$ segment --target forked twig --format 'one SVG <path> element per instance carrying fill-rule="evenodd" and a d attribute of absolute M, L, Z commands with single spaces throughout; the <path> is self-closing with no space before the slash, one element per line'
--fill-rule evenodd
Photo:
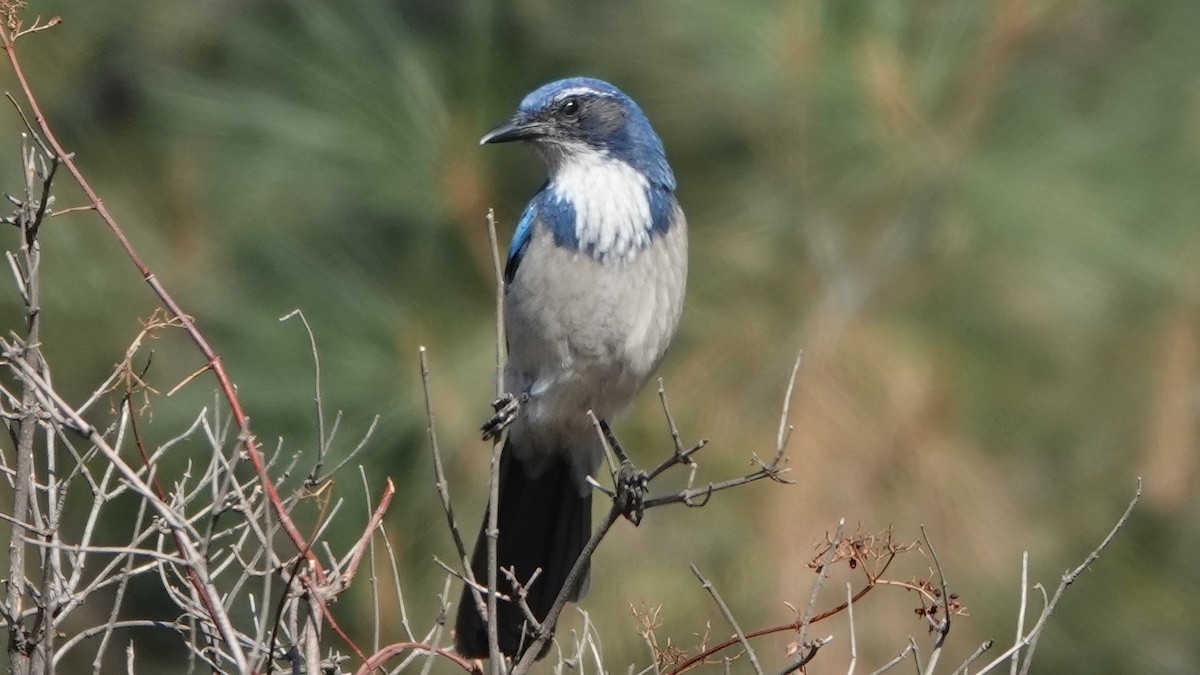
<path fill-rule="evenodd" d="M 1020 650 L 1027 647 L 1021 671 L 1022 675 L 1027 674 L 1032 662 L 1032 656 L 1044 628 L 1068 586 L 1074 583 L 1097 559 L 1127 521 L 1142 494 L 1142 478 L 1138 477 L 1135 493 L 1119 519 L 1095 549 L 1091 551 L 1081 564 L 1063 574 L 1060 583 L 1052 597 L 1047 601 L 1035 625 L 1011 647 L 979 670 L 976 674 L 981 675 L 999 666 L 1009 659 L 1018 657 Z"/>

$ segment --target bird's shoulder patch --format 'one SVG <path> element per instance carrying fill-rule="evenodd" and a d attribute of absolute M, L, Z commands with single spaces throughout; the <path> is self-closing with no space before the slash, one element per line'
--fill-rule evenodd
<path fill-rule="evenodd" d="M 529 202 L 519 221 L 510 244 L 505 272 L 505 283 L 511 283 L 532 239 L 536 225 L 539 221 L 553 234 L 556 244 L 570 246 L 577 244 L 577 238 L 575 232 L 575 215 L 571 204 L 555 198 L 547 188 L 548 183 L 543 185 Z"/>
<path fill-rule="evenodd" d="M 675 200 L 673 193 L 664 186 L 653 185 L 648 191 L 648 199 L 651 216 L 651 236 L 663 235 L 670 230 L 674 222 Z"/>

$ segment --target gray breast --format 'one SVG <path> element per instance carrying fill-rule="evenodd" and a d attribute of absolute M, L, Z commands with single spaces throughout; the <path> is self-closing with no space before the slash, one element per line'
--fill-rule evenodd
<path fill-rule="evenodd" d="M 506 384 L 511 390 L 531 393 L 519 426 L 561 429 L 563 434 L 594 434 L 586 417 L 587 409 L 608 420 L 626 405 L 659 363 L 674 333 L 681 313 L 687 272 L 687 239 L 685 219 L 676 205 L 675 222 L 669 231 L 653 239 L 650 245 L 627 259 L 602 262 L 585 253 L 556 245 L 552 234 L 538 222 L 521 264 L 506 291 L 506 320 L 510 352 Z"/>

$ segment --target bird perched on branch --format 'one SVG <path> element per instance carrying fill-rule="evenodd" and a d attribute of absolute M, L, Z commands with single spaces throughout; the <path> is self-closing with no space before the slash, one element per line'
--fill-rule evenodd
<path fill-rule="evenodd" d="M 564 587 L 569 601 L 581 598 L 588 584 L 587 567 L 569 589 L 565 587 L 570 572 L 591 534 L 591 489 L 586 478 L 600 466 L 604 449 L 587 411 L 606 422 L 627 405 L 659 363 L 674 335 L 681 312 L 687 275 L 687 223 L 674 195 L 676 184 L 661 141 L 636 103 L 613 85 L 593 78 L 571 78 L 548 83 L 526 96 L 511 119 L 482 137 L 481 144 L 521 141 L 529 143 L 547 166 L 548 179 L 531 199 L 519 221 L 508 252 L 504 290 L 508 351 L 505 384 L 511 394 L 497 403 L 498 415 L 484 428 L 485 436 L 509 428 L 500 463 L 497 558 L 500 569 L 511 569 L 527 590 L 530 613 L 541 623 Z M 456 649 L 465 656 L 482 659 L 488 655 L 487 627 L 470 589 L 466 587 L 459 604 L 456 626 Z M 505 656 L 519 657 L 533 640 L 524 611 L 513 601 L 498 601 L 499 648 Z M 487 583 L 487 515 L 472 557 L 472 573 L 482 586 Z M 500 574 L 498 592 L 516 598 L 514 587 Z"/>

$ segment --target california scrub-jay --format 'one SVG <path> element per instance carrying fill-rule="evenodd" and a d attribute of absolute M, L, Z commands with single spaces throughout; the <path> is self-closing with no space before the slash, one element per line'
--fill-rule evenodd
<path fill-rule="evenodd" d="M 591 533 L 591 489 L 587 480 L 603 460 L 603 446 L 586 412 L 608 421 L 630 402 L 663 357 L 680 319 L 687 276 L 687 223 L 674 195 L 676 184 L 662 144 L 638 105 L 612 84 L 593 78 L 571 78 L 549 83 L 527 95 L 512 118 L 483 137 L 480 144 L 527 140 L 548 167 L 548 180 L 532 197 L 519 221 L 508 251 L 504 288 L 508 354 L 505 383 L 521 406 L 511 421 L 500 464 L 497 561 L 501 568 L 512 568 L 523 585 L 540 568 L 541 575 L 528 587 L 528 605 L 539 622 L 546 616 Z M 456 647 L 463 656 L 480 659 L 488 655 L 487 630 L 470 589 L 464 589 L 456 619 Z M 507 656 L 519 656 L 532 641 L 522 610 L 514 602 L 498 602 L 499 649 Z M 471 559 L 473 574 L 480 583 L 487 582 L 486 516 Z M 579 600 L 588 585 L 586 570 L 579 583 L 568 591 L 570 600 Z M 509 583 L 500 575 L 500 593 L 516 597 Z"/>

